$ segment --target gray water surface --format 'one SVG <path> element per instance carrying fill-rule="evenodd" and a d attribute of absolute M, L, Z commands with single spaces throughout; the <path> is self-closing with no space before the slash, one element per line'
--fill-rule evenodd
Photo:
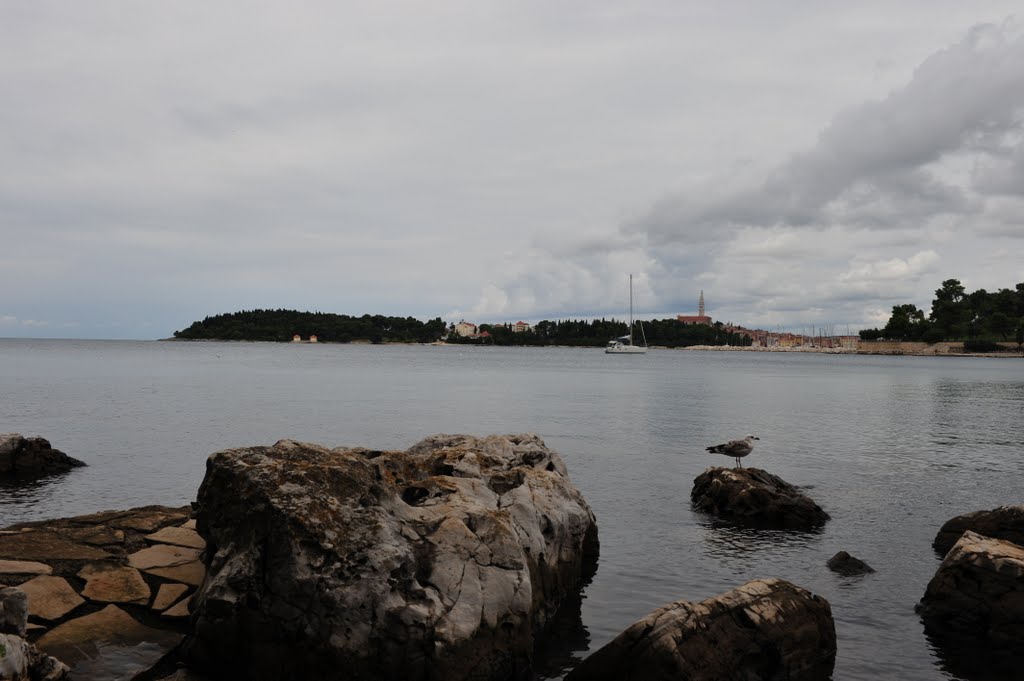
<path fill-rule="evenodd" d="M 157 503 L 180 506 L 194 499 L 210 452 L 290 438 L 325 444 L 405 449 L 430 433 L 537 433 L 564 457 L 574 482 L 597 514 L 601 544 L 599 569 L 583 595 L 579 617 L 569 617 L 540 667 L 553 677 L 655 608 L 677 599 L 701 600 L 757 577 L 783 577 L 829 599 L 840 643 L 834 679 L 965 679 L 945 670 L 913 610 L 940 561 L 929 546 L 941 523 L 957 514 L 1021 501 L 1020 489 L 1024 414 L 1024 360 L 651 350 L 646 356 L 607 356 L 600 349 L 20 340 L 0 340 L 0 431 L 40 436 L 90 466 L 29 485 L 0 487 L 0 525 Z M 692 480 L 709 465 L 731 465 L 731 459 L 706 453 L 703 447 L 750 432 L 762 438 L 744 464 L 764 468 L 805 489 L 833 518 L 817 533 L 755 531 L 716 523 L 689 508 Z M 824 566 L 838 550 L 847 550 L 878 570 L 862 578 L 839 578 Z"/>

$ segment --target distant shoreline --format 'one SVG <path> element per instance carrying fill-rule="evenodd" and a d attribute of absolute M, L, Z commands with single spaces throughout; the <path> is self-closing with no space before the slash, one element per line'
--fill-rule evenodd
<path fill-rule="evenodd" d="M 989 358 L 1022 359 L 1024 355 L 1014 351 L 999 353 L 977 353 L 924 351 L 892 349 L 867 350 L 863 349 L 798 346 L 789 347 L 737 346 L 713 346 L 701 345 L 677 347 L 653 346 L 648 349 L 680 351 L 795 353 L 846 355 L 901 356 L 940 357 L 978 357 Z M 596 350 L 602 350 L 603 346 L 544 345 L 511 345 L 505 346 L 437 341 L 427 343 L 411 341 L 384 341 L 375 345 L 392 346 L 413 345 L 464 348 L 518 347 L 527 348 L 574 348 Z M 157 341 L 165 341 L 203 343 L 219 342 L 226 343 L 265 343 L 279 345 L 374 345 L 370 340 L 354 340 L 343 343 L 326 341 L 316 343 L 304 342 L 226 339 L 199 339 L 165 338 Z"/>
<path fill-rule="evenodd" d="M 674 349 L 685 350 L 729 352 L 729 351 L 748 352 L 807 353 L 854 355 L 895 356 L 946 357 L 974 357 L 1020 359 L 1024 357 L 1021 353 L 1015 351 L 1009 352 L 977 353 L 953 352 L 941 352 L 889 350 L 873 350 L 842 348 L 821 348 L 801 346 L 790 347 L 736 346 L 688 346 Z"/>

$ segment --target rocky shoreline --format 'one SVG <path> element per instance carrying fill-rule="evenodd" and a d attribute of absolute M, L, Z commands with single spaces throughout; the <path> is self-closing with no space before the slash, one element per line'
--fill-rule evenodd
<path fill-rule="evenodd" d="M 270 446 L 226 450 L 211 455 L 195 503 L 181 508 L 154 506 L 10 526 L 0 531 L 0 679 L 111 679 L 195 681 L 236 678 L 271 681 L 344 678 L 487 681 L 532 679 L 534 655 L 563 606 L 572 607 L 597 564 L 597 519 L 569 478 L 561 457 L 534 434 L 498 436 L 436 435 L 402 451 L 326 447 L 285 440 Z M 838 645 L 829 601 L 785 580 L 764 577 L 700 602 L 678 601 L 656 609 L 570 671 L 570 681 L 613 679 L 784 679 L 812 681 L 830 679 Z M 1024 547 L 1019 545 L 1024 507 L 1007 507 L 956 517 L 941 527 L 934 544 L 945 557 L 918 606 L 923 624 L 950 668 L 981 651 L 1007 669 L 1018 668 L 1024 652 Z M 817 533 L 830 516 L 800 490 L 759 468 L 710 468 L 693 481 L 692 509 L 758 530 Z M 826 567 L 847 579 L 870 579 L 873 568 L 841 550 Z"/>

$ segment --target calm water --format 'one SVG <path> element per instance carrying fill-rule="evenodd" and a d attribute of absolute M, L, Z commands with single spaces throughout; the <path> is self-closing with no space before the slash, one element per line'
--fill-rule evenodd
<path fill-rule="evenodd" d="M 929 545 L 940 525 L 954 514 L 1022 501 L 1019 491 L 1024 423 L 1024 361 L 1014 360 L 653 351 L 644 357 L 606 356 L 599 350 L 140 342 L 0 340 L 0 431 L 46 437 L 55 446 L 90 465 L 27 488 L 0 487 L 0 525 L 154 503 L 181 505 L 195 498 L 207 455 L 219 449 L 291 438 L 327 444 L 404 449 L 428 434 L 537 432 L 566 459 L 571 476 L 597 514 L 601 540 L 599 570 L 581 600 L 582 623 L 569 617 L 559 638 L 567 645 L 548 654 L 544 673 L 557 677 L 560 664 L 600 647 L 645 613 L 675 599 L 700 600 L 757 577 L 782 576 L 830 600 L 840 640 L 835 679 L 953 679 L 927 641 L 913 609 L 939 562 Z M 703 447 L 749 431 L 762 437 L 748 461 L 806 489 L 833 517 L 820 534 L 769 533 L 717 526 L 690 510 L 688 497 L 693 479 L 709 465 L 728 465 L 729 459 L 705 453 Z M 826 560 L 842 548 L 870 563 L 878 573 L 861 578 L 840 578 L 826 569 Z"/>

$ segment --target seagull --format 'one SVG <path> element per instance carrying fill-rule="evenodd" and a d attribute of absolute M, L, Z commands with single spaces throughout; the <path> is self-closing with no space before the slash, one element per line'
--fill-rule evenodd
<path fill-rule="evenodd" d="M 744 439 L 731 440 L 726 443 L 707 447 L 706 451 L 715 453 L 719 453 L 734 457 L 738 467 L 743 468 L 740 459 L 750 454 L 753 446 L 753 440 L 760 440 L 756 436 L 748 434 Z"/>

